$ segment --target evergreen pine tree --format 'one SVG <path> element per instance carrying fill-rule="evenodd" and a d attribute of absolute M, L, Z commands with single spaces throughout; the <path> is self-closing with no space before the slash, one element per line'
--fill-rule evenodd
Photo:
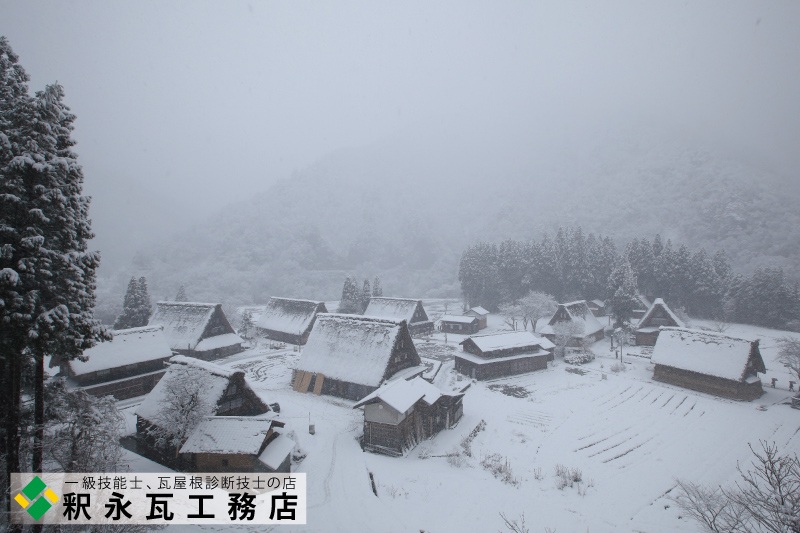
<path fill-rule="evenodd" d="M 383 292 L 379 277 L 377 275 L 374 280 L 372 291 L 372 296 L 379 297 L 383 296 Z"/>
<path fill-rule="evenodd" d="M 34 419 L 35 425 L 32 470 L 41 472 L 44 413 L 44 354 L 57 354 L 67 360 L 76 358 L 86 349 L 109 337 L 93 316 L 95 280 L 100 255 L 88 251 L 87 241 L 93 237 L 88 216 L 89 198 L 82 195 L 83 173 L 71 148 L 74 116 L 63 102 L 64 90 L 57 84 L 48 86 L 32 99 L 27 95 L 27 77 L 5 38 L 0 39 L 0 154 L 0 250 L 0 322 L 0 351 L 3 355 L 2 389 L 5 442 L 1 451 L 6 457 L 6 472 L 24 471 L 19 462 L 20 436 L 20 400 L 22 369 L 29 357 L 34 361 Z"/>
<path fill-rule="evenodd" d="M 136 293 L 138 289 L 138 283 L 135 277 L 131 277 L 124 298 L 122 313 L 118 316 L 113 326 L 114 330 L 127 329 L 135 326 L 131 325 L 135 322 L 136 296 Z"/>
<path fill-rule="evenodd" d="M 132 327 L 139 327 L 146 326 L 152 313 L 151 299 L 148 290 L 146 279 L 145 277 L 140 277 L 137 284 L 136 297 L 136 314 L 135 325 Z"/>
<path fill-rule="evenodd" d="M 360 313 L 363 313 L 365 311 L 371 297 L 371 288 L 368 279 L 364 279 L 362 290 L 359 299 L 360 309 Z"/>
<path fill-rule="evenodd" d="M 177 302 L 185 302 L 189 301 L 187 295 L 184 285 L 181 285 L 175 298 L 176 303 Z"/>
<path fill-rule="evenodd" d="M 612 307 L 614 316 L 618 326 L 629 320 L 633 315 L 633 311 L 638 305 L 637 287 L 636 278 L 632 268 L 626 257 L 619 262 L 617 267 L 610 277 L 608 291 L 611 296 L 608 301 Z"/>
<path fill-rule="evenodd" d="M 242 318 L 241 325 L 239 331 L 239 335 L 246 339 L 250 339 L 252 332 L 255 327 L 252 311 L 246 308 L 242 314 Z"/>
<path fill-rule="evenodd" d="M 354 278 L 348 276 L 344 282 L 342 295 L 337 312 L 342 313 L 352 314 L 361 312 L 359 303 L 360 297 L 360 292 Z"/>

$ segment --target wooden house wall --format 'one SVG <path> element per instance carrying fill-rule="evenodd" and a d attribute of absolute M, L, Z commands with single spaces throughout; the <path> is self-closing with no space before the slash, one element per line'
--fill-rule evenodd
<path fill-rule="evenodd" d="M 468 324 L 444 321 L 441 322 L 441 332 L 464 334 L 468 335 L 477 333 L 480 329 L 480 321 L 478 320 Z"/>
<path fill-rule="evenodd" d="M 237 354 L 244 350 L 240 342 L 233 345 L 210 350 L 201 351 L 185 349 L 173 349 L 173 352 L 183 355 L 206 361 L 211 361 Z"/>
<path fill-rule="evenodd" d="M 383 378 L 388 379 L 398 371 L 415 366 L 420 365 L 421 361 L 417 352 L 410 333 L 405 328 L 401 328 L 397 337 L 385 372 Z M 359 399 L 365 396 L 361 396 Z"/>
<path fill-rule="evenodd" d="M 269 339 L 280 342 L 297 345 L 305 345 L 308 339 L 310 329 L 302 334 L 294 334 L 270 329 L 258 328 L 260 333 Z"/>
<path fill-rule="evenodd" d="M 98 371 L 72 376 L 72 378 L 78 386 L 85 387 L 131 377 L 165 369 L 165 364 L 173 355 L 166 357 L 112 368 L 102 371 Z M 68 368 L 66 361 L 61 368 L 61 375 L 70 375 L 71 371 Z"/>
<path fill-rule="evenodd" d="M 142 375 L 137 375 L 127 379 L 123 379 L 108 383 L 100 384 L 82 388 L 87 393 L 98 397 L 112 395 L 116 400 L 121 400 L 144 395 L 150 392 L 167 371 L 163 370 Z"/>
<path fill-rule="evenodd" d="M 656 364 L 653 379 L 697 391 L 728 398 L 747 401 L 751 401 L 760 397 L 763 393 L 761 382 L 747 383 L 707 375 L 663 365 Z"/>
<path fill-rule="evenodd" d="M 548 355 L 540 355 L 503 361 L 491 362 L 482 364 L 478 364 L 455 355 L 455 370 L 460 373 L 472 378 L 479 380 L 484 380 L 521 374 L 546 369 L 547 365 Z"/>
<path fill-rule="evenodd" d="M 411 335 L 423 335 L 432 333 L 434 329 L 434 324 L 430 321 L 424 321 L 420 322 L 413 322 L 408 324 L 408 328 Z"/>
<path fill-rule="evenodd" d="M 635 335 L 635 344 L 638 346 L 655 346 L 659 334 L 659 330 L 648 332 L 643 332 L 637 331 Z"/>
<path fill-rule="evenodd" d="M 518 346 L 505 349 L 501 349 L 484 352 L 478 348 L 477 344 L 471 339 L 467 339 L 462 345 L 465 352 L 487 359 L 496 358 L 500 358 L 527 353 L 535 352 L 541 349 L 538 344 L 533 344 L 525 346 Z"/>

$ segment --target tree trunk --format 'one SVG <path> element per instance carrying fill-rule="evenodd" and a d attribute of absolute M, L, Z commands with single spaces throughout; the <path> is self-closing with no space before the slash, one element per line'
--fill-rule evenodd
<path fill-rule="evenodd" d="M 44 420 L 44 362 L 42 354 L 38 354 L 35 358 L 35 377 L 34 381 L 35 397 L 35 407 L 34 422 L 35 426 L 34 437 L 34 445 L 32 463 L 32 471 L 38 473 L 42 473 L 43 460 Z"/>
<path fill-rule="evenodd" d="M 20 360 L 20 352 L 16 350 L 11 350 L 5 354 L 7 373 L 5 380 L 5 394 L 7 394 L 7 409 L 5 422 L 6 438 L 6 475 L 4 491 L 6 498 L 6 511 L 11 512 L 10 481 L 10 474 L 21 472 L 19 460 L 20 436 L 19 426 L 20 422 L 20 408 L 21 376 L 22 364 Z M 21 525 L 9 524 L 9 532 L 18 532 L 22 530 Z"/>

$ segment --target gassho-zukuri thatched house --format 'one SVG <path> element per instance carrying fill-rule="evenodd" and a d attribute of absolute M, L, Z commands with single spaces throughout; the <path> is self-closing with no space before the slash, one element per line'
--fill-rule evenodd
<path fill-rule="evenodd" d="M 552 351 L 554 346 L 549 340 L 538 337 L 529 331 L 517 331 L 483 335 L 471 336 L 460 343 L 464 352 L 455 353 L 455 370 L 474 379 L 481 380 L 492 379 L 546 369 L 548 360 L 552 360 Z"/>
<path fill-rule="evenodd" d="M 395 376 L 411 377 L 416 373 L 421 374 L 424 370 L 405 321 L 398 321 L 342 314 L 320 314 L 293 373 L 293 389 L 300 392 L 308 392 L 310 387 L 315 394 L 324 394 L 354 400 L 360 400 L 375 390 L 385 381 Z"/>
<path fill-rule="evenodd" d="M 97 396 L 111 395 L 120 400 L 143 395 L 151 391 L 166 371 L 165 364 L 173 355 L 161 326 L 146 326 L 142 327 L 112 331 L 113 339 L 109 342 L 104 342 L 84 351 L 83 355 L 87 360 L 64 360 L 57 356 L 51 358 L 49 368 L 59 368 L 58 376 L 66 377 L 69 384 L 82 388 L 85 392 Z"/>
<path fill-rule="evenodd" d="M 480 319 L 475 316 L 453 315 L 445 315 L 440 318 L 440 331 L 447 333 L 455 333 L 465 335 L 469 335 L 477 333 L 480 329 Z"/>
<path fill-rule="evenodd" d="M 158 454 L 171 460 L 177 455 L 177 448 L 170 446 L 157 446 L 151 432 L 155 426 L 163 427 L 167 424 L 175 424 L 175 412 L 179 409 L 178 405 L 187 403 L 189 399 L 200 405 L 196 408 L 203 410 L 202 415 L 209 416 L 254 416 L 270 412 L 269 408 L 251 388 L 243 371 L 233 371 L 212 363 L 193 358 L 178 355 L 170 359 L 166 373 L 154 388 L 136 409 L 137 423 L 137 445 L 142 444 L 144 453 L 155 451 Z"/>
<path fill-rule="evenodd" d="M 406 322 L 411 335 L 421 335 L 433 333 L 434 326 L 433 322 L 429 320 L 428 316 L 423 307 L 421 300 L 383 297 L 372 297 L 369 302 L 363 314 L 366 317 L 370 317 L 388 319 L 398 322 L 402 320 Z"/>
<path fill-rule="evenodd" d="M 243 340 L 236 333 L 223 312 L 221 304 L 185 302 L 158 302 L 155 312 L 147 325 L 162 325 L 171 348 L 176 353 L 206 360 L 213 360 L 241 352 Z"/>
<path fill-rule="evenodd" d="M 275 419 L 272 412 L 267 416 L 250 417 L 234 416 L 209 416 L 203 419 L 191 433 L 179 451 L 182 468 L 192 472 L 290 472 L 291 464 L 291 455 L 296 443 L 275 430 L 284 427 L 284 423 Z"/>
<path fill-rule="evenodd" d="M 483 329 L 487 327 L 489 311 L 482 307 L 478 306 L 473 307 L 464 313 L 465 316 L 473 316 L 479 318 L 479 329 Z"/>
<path fill-rule="evenodd" d="M 661 298 L 656 298 L 651 306 L 639 322 L 635 335 L 635 345 L 655 346 L 659 333 L 660 327 L 673 327 L 684 328 L 685 324 L 676 316 Z"/>
<path fill-rule="evenodd" d="M 327 313 L 326 305 L 322 302 L 308 300 L 271 297 L 256 326 L 259 333 L 273 340 L 298 345 L 305 345 L 318 313 Z"/>
<path fill-rule="evenodd" d="M 570 322 L 577 325 L 576 330 L 581 332 L 572 336 L 569 346 L 579 346 L 585 343 L 590 343 L 598 341 L 604 338 L 604 327 L 597 319 L 590 309 L 585 299 L 562 304 L 558 304 L 558 308 L 549 322 L 539 333 L 552 342 L 556 342 L 556 324 L 563 322 Z"/>
<path fill-rule="evenodd" d="M 356 403 L 353 408 L 364 407 L 364 425 L 363 450 L 395 456 L 401 456 L 421 441 L 432 437 L 442 430 L 452 428 L 463 416 L 463 393 L 446 393 L 420 377 L 416 377 L 410 380 L 400 379 L 392 380 Z"/>
<path fill-rule="evenodd" d="M 709 332 L 680 328 L 661 328 L 651 359 L 655 366 L 653 379 L 698 391 L 733 399 L 749 401 L 759 398 L 763 393 L 761 382 L 757 374 L 767 372 L 760 353 L 758 340 L 752 341 Z"/>

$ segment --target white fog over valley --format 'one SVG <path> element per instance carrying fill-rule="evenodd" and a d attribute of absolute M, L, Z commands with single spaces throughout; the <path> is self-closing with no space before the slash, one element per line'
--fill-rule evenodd
<path fill-rule="evenodd" d="M 438 2 L 116 1 L 0 0 L 0 30 L 28 75 L 31 95 L 58 81 L 75 120 L 73 135 L 94 235 L 87 248 L 100 252 L 94 316 L 111 329 L 143 326 L 127 303 L 139 278 L 146 278 L 149 325 L 164 326 L 147 341 L 178 357 L 150 395 L 120 400 L 124 454 L 132 470 L 173 472 L 183 466 L 141 451 L 136 418 L 169 395 L 166 383 L 210 372 L 209 383 L 240 374 L 264 407 L 279 401 L 293 447 L 290 470 L 308 475 L 308 522 L 285 531 L 557 531 L 768 531 L 750 515 L 721 511 L 720 524 L 703 526 L 686 503 L 692 489 L 733 485 L 765 441 L 795 460 L 796 487 L 800 487 L 800 410 L 800 395 L 800 186 L 800 2 L 793 0 L 442 1 Z M 392 456 L 382 442 L 370 452 L 369 409 L 392 387 L 438 388 L 445 405 L 464 405 L 445 415 L 447 428 Z M 507 335 L 530 331 L 536 353 L 550 357 L 538 367 L 494 375 L 483 357 L 505 357 L 519 348 L 486 348 L 464 331 L 471 312 L 483 322 L 471 333 Z M 230 352 L 228 344 L 170 338 L 170 324 L 182 311 L 159 302 L 212 302 L 203 323 L 245 343 Z M 390 380 L 390 371 L 372 384 L 365 375 L 388 339 L 402 347 L 407 335 L 421 372 Z M 270 336 L 269 316 L 282 304 L 281 319 L 311 312 L 306 339 Z M 398 331 L 378 321 L 345 341 L 332 339 L 359 319 L 325 312 L 406 320 Z M 736 382 L 735 392 L 675 379 L 670 367 Z M 707 368 L 686 354 L 699 344 L 726 346 L 738 356 L 711 354 Z M 780 511 L 792 525 L 771 531 L 800 531 L 800 497 Z M 223 372 L 193 362 L 203 342 Z M 580 334 L 558 328 L 563 317 L 583 316 Z M 383 296 L 409 299 L 411 311 L 380 301 Z M 105 357 L 138 364 L 104 342 Z M 312 311 L 284 302 L 274 297 L 313 300 Z M 414 330 L 421 304 L 431 330 Z M 168 530 L 195 532 L 206 526 L 183 525 Z M 365 376 L 347 378 L 348 364 Z"/>

